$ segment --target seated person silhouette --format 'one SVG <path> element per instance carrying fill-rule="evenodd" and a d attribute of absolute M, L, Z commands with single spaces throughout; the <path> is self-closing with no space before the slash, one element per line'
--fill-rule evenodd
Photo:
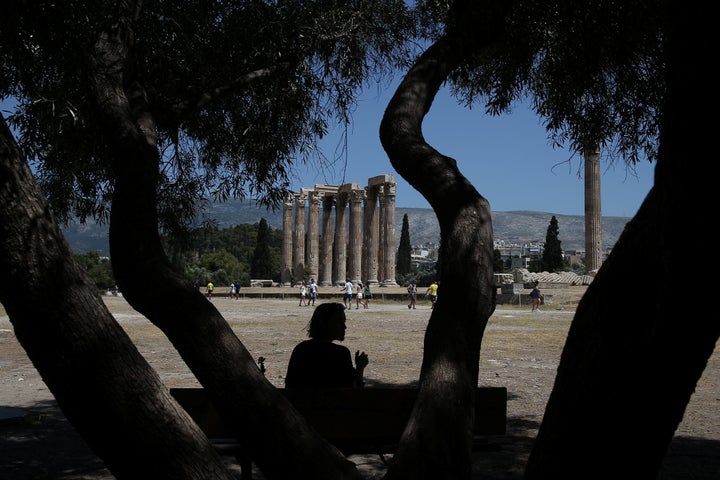
<path fill-rule="evenodd" d="M 363 372 L 369 361 L 366 352 L 355 351 L 355 368 L 353 365 L 350 351 L 347 347 L 332 342 L 344 340 L 346 327 L 345 305 L 338 303 L 325 303 L 317 306 L 306 328 L 309 339 L 301 342 L 294 348 L 289 361 L 285 382 L 286 388 L 327 388 L 360 387 L 364 386 L 363 377 Z"/>

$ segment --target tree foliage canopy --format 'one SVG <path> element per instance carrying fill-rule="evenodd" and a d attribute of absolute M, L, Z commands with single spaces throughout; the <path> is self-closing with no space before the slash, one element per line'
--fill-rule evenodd
<path fill-rule="evenodd" d="M 379 82 L 409 58 L 409 41 L 415 34 L 409 12 L 403 1 L 338 2 L 330 0 L 267 2 L 249 1 L 235 2 L 144 2 L 133 25 L 133 75 L 140 75 L 146 87 L 147 101 L 157 127 L 156 139 L 162 160 L 159 194 L 162 228 L 172 230 L 185 228 L 205 198 L 253 197 L 268 205 L 279 205 L 295 164 L 312 159 L 332 165 L 315 146 L 332 122 L 348 123 L 358 91 L 369 83 Z M 62 221 L 73 215 L 105 221 L 113 188 L 113 175 L 99 128 L 101 123 L 88 91 L 89 54 L 98 35 L 113 19 L 113 3 L 76 0 L 61 4 L 45 1 L 15 4 L 7 9 L 0 31 L 0 60 L 6 72 L 0 82 L 0 98 L 16 97 L 20 109 L 9 121 L 21 133 L 20 146 L 31 161 L 56 214 Z"/>
<path fill-rule="evenodd" d="M 157 129 L 157 142 L 163 158 L 159 193 L 161 229 L 173 232 L 183 231 L 206 200 L 250 196 L 270 205 L 279 205 L 296 165 L 311 160 L 319 163 L 319 171 L 344 167 L 317 150 L 317 142 L 333 123 L 349 124 L 359 89 L 386 81 L 388 74 L 414 60 L 415 40 L 433 40 L 446 33 L 460 33 L 476 43 L 501 28 L 503 32 L 487 48 L 478 49 L 447 78 L 459 100 L 469 106 L 480 104 L 491 114 L 507 113 L 518 100 L 529 99 L 545 124 L 553 141 L 574 153 L 595 140 L 631 163 L 656 157 L 658 110 L 664 96 L 662 43 L 665 33 L 663 2 L 616 3 L 594 0 L 580 8 L 562 3 L 527 0 L 515 5 L 501 25 L 468 26 L 492 18 L 493 2 L 458 2 L 417 1 L 412 10 L 401 1 L 344 2 L 316 0 L 301 2 L 168 2 L 143 4 L 133 24 L 135 70 L 141 73 Z M 114 181 L 86 81 L 89 71 L 87 55 L 98 33 L 112 20 L 113 2 L 74 0 L 60 4 L 44 1 L 14 4 L 7 8 L 0 29 L 0 59 L 6 73 L 0 81 L 0 96 L 17 98 L 20 110 L 9 121 L 20 133 L 20 143 L 59 219 L 106 220 Z"/>
<path fill-rule="evenodd" d="M 479 42 L 493 31 L 503 30 L 486 48 L 476 50 L 465 63 L 457 68 L 449 78 L 454 92 L 467 107 L 480 104 L 493 115 L 509 112 L 517 101 L 529 101 L 544 123 L 555 146 L 566 146 L 571 153 L 582 153 L 587 146 L 600 144 L 613 159 L 621 158 L 629 164 L 645 159 L 653 161 L 657 158 L 659 111 L 664 99 L 665 56 L 663 46 L 667 31 L 666 3 L 658 1 L 621 3 L 594 0 L 578 5 L 557 0 L 550 1 L 526 0 L 513 4 L 503 24 L 480 29 L 477 18 L 491 18 L 492 2 L 454 2 L 454 14 L 449 14 L 446 2 L 418 1 L 420 10 L 446 20 L 443 24 L 429 23 L 427 32 L 434 38 L 451 31 L 470 37 L 470 42 Z"/>

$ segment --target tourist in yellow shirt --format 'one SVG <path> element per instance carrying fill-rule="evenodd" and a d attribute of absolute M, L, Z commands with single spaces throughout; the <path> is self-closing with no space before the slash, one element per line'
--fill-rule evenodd
<path fill-rule="evenodd" d="M 431 300 L 431 307 L 433 310 L 437 302 L 437 294 L 438 288 L 439 286 L 437 281 L 434 281 L 428 288 L 425 293 L 426 296 L 429 295 Z"/>

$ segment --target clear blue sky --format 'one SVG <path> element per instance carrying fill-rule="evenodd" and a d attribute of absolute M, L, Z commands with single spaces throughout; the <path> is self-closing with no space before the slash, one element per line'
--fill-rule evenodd
<path fill-rule="evenodd" d="M 525 105 L 516 106 L 512 114 L 496 117 L 485 115 L 482 107 L 469 110 L 458 105 L 447 89 L 443 89 L 438 95 L 423 125 L 423 132 L 427 141 L 440 152 L 455 159 L 461 171 L 490 203 L 493 211 L 531 210 L 564 215 L 584 215 L 584 186 L 582 157 L 572 157 L 567 149 L 552 149 L 539 118 Z M 394 174 L 397 184 L 397 208 L 430 208 L 426 200 L 394 171 L 379 141 L 378 128 L 386 105 L 393 92 L 371 92 L 363 96 L 348 130 L 347 153 L 330 168 L 320 171 L 317 166 L 301 167 L 290 188 L 297 191 L 302 187 L 310 188 L 317 183 L 337 185 L 350 182 L 366 185 L 368 178 L 387 173 Z M 635 172 L 629 171 L 620 160 L 610 167 L 601 153 L 601 206 L 603 216 L 633 217 L 653 184 L 654 165 L 647 162 L 635 166 Z M 339 129 L 335 129 L 323 140 L 321 147 L 326 157 L 336 158 L 341 147 Z"/>

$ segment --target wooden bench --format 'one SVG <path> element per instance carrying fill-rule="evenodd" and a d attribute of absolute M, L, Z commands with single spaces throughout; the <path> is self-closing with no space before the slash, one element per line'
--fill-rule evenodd
<path fill-rule="evenodd" d="M 384 388 L 368 387 L 357 389 L 325 389 L 321 390 L 279 389 L 293 405 L 319 433 L 346 455 L 357 454 L 376 454 L 381 455 L 394 452 L 407 422 L 418 393 L 418 388 Z M 207 436 L 219 453 L 235 455 L 241 465 L 243 479 L 251 479 L 251 460 L 244 456 L 232 432 L 224 424 L 217 411 L 202 388 L 171 388 L 170 393 L 194 420 Z M 504 435 L 506 431 L 507 407 L 507 391 L 505 387 L 478 387 L 475 396 L 475 418 L 473 448 L 479 449 L 488 444 L 488 439 L 495 435 Z"/>

